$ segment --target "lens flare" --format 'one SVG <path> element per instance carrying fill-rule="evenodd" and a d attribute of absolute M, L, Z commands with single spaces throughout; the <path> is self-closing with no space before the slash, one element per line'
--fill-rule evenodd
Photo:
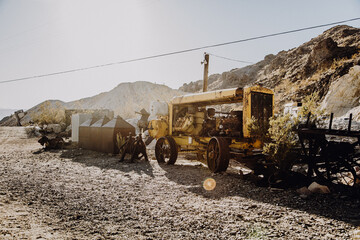
<path fill-rule="evenodd" d="M 215 189 L 216 185 L 216 181 L 212 178 L 208 178 L 203 182 L 203 186 L 205 190 L 210 191 Z"/>

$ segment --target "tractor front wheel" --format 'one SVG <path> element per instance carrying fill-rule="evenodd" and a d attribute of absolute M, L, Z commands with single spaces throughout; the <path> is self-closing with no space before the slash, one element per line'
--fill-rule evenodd
<path fill-rule="evenodd" d="M 155 155 L 158 162 L 159 163 L 165 163 L 171 165 L 175 163 L 177 159 L 178 153 L 177 145 L 174 139 L 170 136 L 165 136 L 167 137 L 162 137 L 157 140 L 155 147 Z"/>
<path fill-rule="evenodd" d="M 229 152 L 229 145 L 226 139 L 219 137 L 215 137 L 211 138 L 208 144 L 206 157 L 207 155 L 207 161 L 208 167 L 211 171 L 215 173 L 218 172 L 226 171 L 227 168 L 229 164 L 230 155 Z"/>

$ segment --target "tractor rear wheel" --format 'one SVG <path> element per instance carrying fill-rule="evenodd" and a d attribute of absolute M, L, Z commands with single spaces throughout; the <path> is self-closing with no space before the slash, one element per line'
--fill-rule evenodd
<path fill-rule="evenodd" d="M 227 168 L 229 164 L 230 155 L 229 152 L 229 145 L 226 139 L 219 137 L 215 137 L 211 138 L 208 144 L 206 157 L 207 155 L 207 161 L 208 167 L 211 171 L 215 173 L 218 172 L 226 171 Z"/>
<path fill-rule="evenodd" d="M 178 153 L 177 145 L 174 139 L 170 136 L 165 136 L 167 137 L 162 137 L 157 140 L 155 147 L 155 155 L 158 162 L 159 163 L 165 163 L 171 165 L 175 163 L 177 159 Z"/>

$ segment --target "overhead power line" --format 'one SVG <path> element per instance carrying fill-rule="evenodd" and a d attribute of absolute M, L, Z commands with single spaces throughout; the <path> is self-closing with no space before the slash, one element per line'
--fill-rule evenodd
<path fill-rule="evenodd" d="M 105 67 L 109 66 L 141 61 L 156 58 L 185 53 L 195 51 L 211 48 L 234 44 L 244 42 L 271 37 L 293 33 L 308 30 L 329 26 L 334 25 L 341 24 L 353 21 L 360 20 L 360 16 L 356 18 L 335 22 L 319 25 L 281 32 L 254 37 L 216 44 L 199 47 L 192 48 L 183 50 L 170 52 L 156 55 L 127 60 L 109 63 L 103 64 L 87 67 L 79 68 L 44 74 L 26 77 L 0 81 L 0 84 L 5 83 L 27 80 L 57 75 L 76 72 L 81 71 L 92 69 Z"/>
<path fill-rule="evenodd" d="M 231 61 L 233 61 L 243 63 L 249 64 L 253 64 L 255 63 L 251 62 L 240 60 L 230 58 L 217 55 L 207 52 L 209 55 L 220 58 L 225 59 Z"/>

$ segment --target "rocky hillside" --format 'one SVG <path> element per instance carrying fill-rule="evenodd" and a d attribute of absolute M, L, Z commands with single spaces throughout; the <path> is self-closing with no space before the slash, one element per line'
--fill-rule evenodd
<path fill-rule="evenodd" d="M 16 111 L 18 109 L 0 109 L 0 119 L 4 118 L 5 117 L 10 115 Z"/>
<path fill-rule="evenodd" d="M 122 83 L 108 92 L 104 92 L 94 96 L 70 102 L 64 102 L 56 100 L 51 100 L 41 103 L 26 111 L 25 115 L 21 120 L 21 124 L 26 124 L 30 122 L 33 116 L 40 112 L 44 105 L 51 105 L 49 107 L 54 110 L 71 109 L 109 109 L 114 111 L 115 116 L 119 115 L 125 119 L 134 118 L 136 117 L 135 111 L 140 111 L 143 107 L 149 112 L 150 103 L 153 101 L 168 101 L 173 97 L 184 93 L 180 91 L 172 89 L 164 85 L 155 84 L 148 82 L 136 82 L 134 83 Z M 16 126 L 16 117 L 13 115 L 0 119 L 0 126 Z"/>
<path fill-rule="evenodd" d="M 25 112 L 19 115 L 21 125 L 26 125 L 33 121 L 33 117 L 35 117 L 41 112 L 45 110 L 43 109 L 50 109 L 55 112 L 58 111 L 65 109 L 65 102 L 57 100 L 48 100 L 46 101 L 41 103 L 29 109 Z M 17 121 L 14 112 L 16 111 L 8 112 L 8 116 L 6 116 L 0 119 L 0 126 L 17 126 Z"/>
<path fill-rule="evenodd" d="M 252 84 L 256 81 L 258 77 L 258 73 L 265 67 L 274 59 L 275 55 L 267 55 L 263 60 L 255 64 L 251 65 L 241 68 L 234 69 L 230 71 L 219 74 L 214 74 L 209 76 L 208 83 L 208 90 L 212 90 L 223 89 L 234 87 L 243 87 L 247 85 Z M 186 83 L 178 89 L 185 92 L 198 92 L 202 91 L 203 87 L 203 80 L 199 80 L 194 82 L 190 82 L 189 84 Z"/>
<path fill-rule="evenodd" d="M 164 85 L 155 84 L 141 81 L 142 82 L 128 83 L 122 83 L 110 91 L 108 92 L 101 93 L 92 97 L 86 98 L 71 102 L 66 103 L 65 107 L 69 109 L 109 109 L 114 111 L 115 115 L 119 115 L 126 119 L 135 117 L 135 111 L 139 111 L 144 107 L 148 112 L 151 101 L 169 101 L 173 97 L 177 95 L 183 94 L 181 91 L 172 89 Z"/>
<path fill-rule="evenodd" d="M 210 76 L 211 80 L 209 86 L 209 90 L 233 87 L 242 87 L 246 85 L 258 83 L 275 90 L 277 107 L 289 101 L 300 101 L 306 95 L 314 91 L 318 91 L 321 98 L 322 104 L 328 112 L 334 112 L 336 116 L 341 116 L 350 112 L 354 112 L 358 121 L 360 118 L 360 67 L 360 29 L 342 25 L 334 27 L 296 48 L 280 52 L 276 55 L 268 55 L 264 59 L 256 64 L 218 74 Z M 183 85 L 179 90 L 193 92 L 202 90 L 202 81 Z"/>

